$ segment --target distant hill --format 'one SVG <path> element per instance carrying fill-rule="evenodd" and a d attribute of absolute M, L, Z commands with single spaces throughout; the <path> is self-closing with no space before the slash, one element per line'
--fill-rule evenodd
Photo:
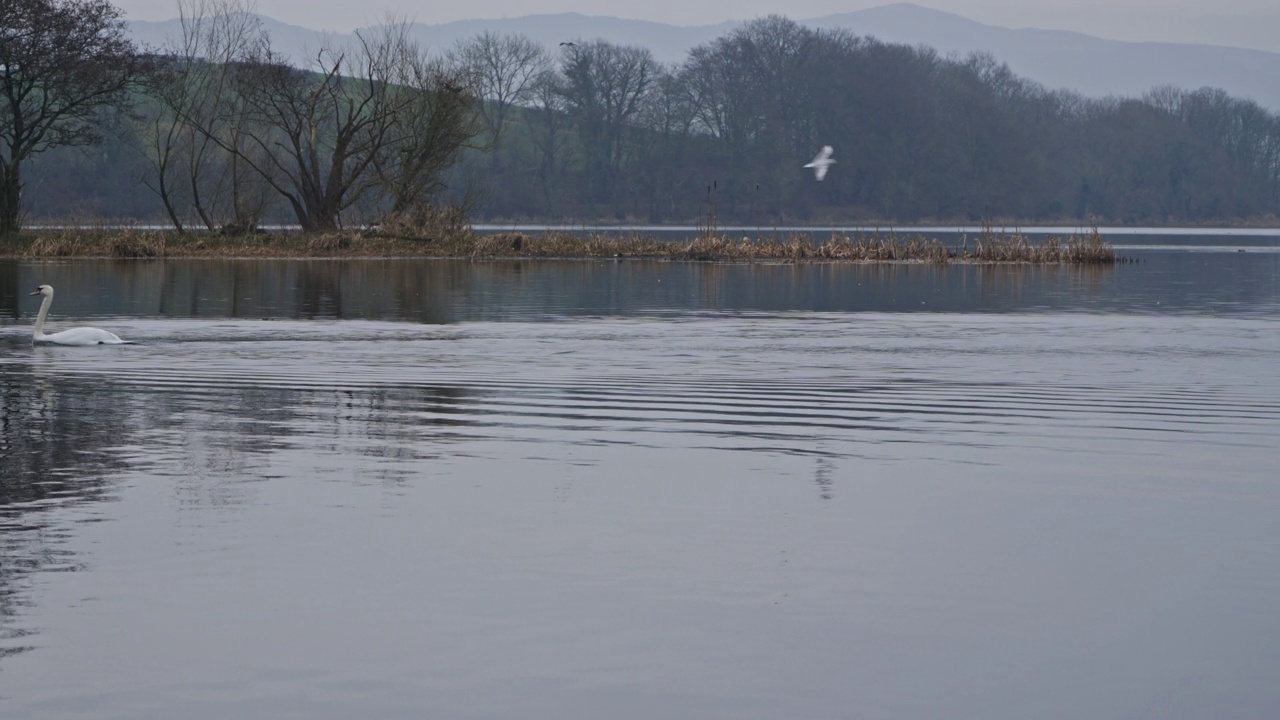
<path fill-rule="evenodd" d="M 612 43 L 642 46 L 649 49 L 659 61 L 670 63 L 683 62 L 689 49 L 727 33 L 741 23 L 729 22 L 713 25 L 685 27 L 646 21 L 599 16 L 589 16 L 576 13 L 555 14 L 533 15 L 515 19 L 458 21 L 439 25 L 416 25 L 416 36 L 429 47 L 444 48 L 453 45 L 458 39 L 472 37 L 486 30 L 501 33 L 522 33 L 554 50 L 562 41 L 602 39 Z"/>
<path fill-rule="evenodd" d="M 344 42 L 353 39 L 350 34 L 327 33 L 281 22 L 266 16 L 259 16 L 265 28 L 269 32 L 275 49 L 291 57 L 296 61 L 312 56 L 322 43 L 331 38 L 339 42 Z M 175 18 L 167 21 L 128 21 L 130 32 L 135 41 L 153 48 L 161 48 L 175 42 L 181 36 L 179 20 Z"/>
<path fill-rule="evenodd" d="M 1035 29 L 1010 29 L 978 23 L 953 14 L 909 4 L 897 4 L 803 21 L 807 26 L 825 28 L 844 27 L 862 35 L 872 35 L 884 41 L 929 46 L 945 53 L 989 52 L 1016 73 L 1052 88 L 1068 88 L 1090 96 L 1140 95 L 1158 85 L 1172 85 L 1192 89 L 1208 86 L 1218 87 L 1235 96 L 1248 97 L 1275 111 L 1280 110 L 1280 53 L 1210 45 L 1145 42 L 1141 43 L 1106 40 L 1075 32 Z"/>
<path fill-rule="evenodd" d="M 846 28 L 860 35 L 871 35 L 885 41 L 933 47 L 943 53 L 989 52 L 1018 74 L 1053 88 L 1068 88 L 1089 96 L 1140 95 L 1156 86 L 1171 85 L 1191 89 L 1213 85 L 1235 96 L 1251 98 L 1274 111 L 1280 111 L 1280 53 L 1211 45 L 1145 42 L 1141 43 L 1106 40 L 1075 32 L 1026 28 L 1012 29 L 978 23 L 954 14 L 910 4 L 896 4 L 797 21 L 814 28 Z M 689 48 L 727 33 L 741 23 L 683 27 L 645 21 L 568 13 L 493 20 L 468 20 L 435 25 L 415 25 L 415 35 L 429 47 L 444 49 L 458 40 L 488 30 L 500 33 L 523 33 L 554 50 L 562 40 L 597 39 L 646 47 L 662 62 L 681 62 Z M 277 48 L 298 59 L 312 55 L 326 34 L 266 19 Z M 177 20 L 161 22 L 130 22 L 135 39 L 157 46 L 177 30 Z M 326 36 L 338 44 L 350 39 L 350 35 L 335 34 Z"/>
<path fill-rule="evenodd" d="M 501 34 L 522 33 L 554 51 L 563 41 L 603 39 L 612 43 L 645 46 L 662 62 L 673 63 L 682 61 L 690 48 L 727 33 L 742 23 L 730 22 L 714 25 L 683 27 L 647 21 L 583 15 L 578 13 L 532 15 L 508 19 L 456 21 L 437 25 L 414 24 L 414 36 L 428 48 L 439 51 L 448 48 L 460 39 L 469 38 L 487 30 Z M 277 49 L 296 59 L 310 57 L 322 39 L 340 43 L 351 39 L 351 35 L 325 33 L 283 23 L 263 17 Z M 175 19 L 167 21 L 130 21 L 130 28 L 135 39 L 159 47 L 169 38 L 178 34 L 179 22 Z"/>

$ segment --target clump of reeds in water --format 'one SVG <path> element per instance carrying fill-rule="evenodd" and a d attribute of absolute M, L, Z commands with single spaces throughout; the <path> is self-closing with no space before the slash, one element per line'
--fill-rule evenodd
<path fill-rule="evenodd" d="M 163 234 L 152 232 L 146 233 L 130 233 L 117 236 L 110 240 L 108 256 L 118 258 L 153 258 L 164 257 L 166 253 L 166 238 Z"/>
<path fill-rule="evenodd" d="M 371 237 L 360 232 L 338 231 L 323 233 L 304 233 L 300 232 L 237 234 L 226 235 L 216 232 L 139 231 L 130 229 L 105 231 L 68 230 L 27 232 L 0 246 L 0 252 L 27 258 L 91 258 L 147 259 L 216 257 L 221 258 L 293 258 L 458 255 L 435 244 L 387 237 Z"/>
<path fill-rule="evenodd" d="M 437 225 L 416 223 L 408 236 L 399 233 L 408 229 L 382 225 L 357 231 L 261 233 L 227 236 L 216 233 L 174 233 L 132 230 L 96 231 L 69 230 L 32 233 L 8 246 L 13 254 L 36 258 L 95 257 L 136 258 L 219 257 L 421 257 L 488 258 L 647 258 L 696 261 L 875 262 L 1117 263 L 1115 251 L 1097 232 L 1033 241 L 1024 234 L 996 232 L 990 229 L 954 248 L 921 234 L 881 233 L 852 235 L 838 234 L 818 243 L 809 235 L 795 234 L 784 237 L 732 237 L 707 230 L 691 241 L 662 240 L 640 234 L 508 233 L 481 235 L 448 219 Z"/>
<path fill-rule="evenodd" d="M 865 261 L 908 261 L 944 263 L 952 259 L 952 254 L 945 245 L 936 239 L 917 234 L 905 237 L 894 234 L 882 235 L 878 234 L 859 236 L 838 235 L 815 247 L 817 259 Z"/>
<path fill-rule="evenodd" d="M 680 249 L 672 256 L 676 259 L 711 260 L 844 261 L 904 261 L 947 262 L 948 249 L 939 241 L 919 235 L 905 238 L 894 236 L 858 236 L 834 235 L 824 242 L 815 242 L 808 236 L 793 234 L 782 239 L 772 238 L 753 239 L 746 237 L 735 239 L 722 236 L 702 236 Z"/>
<path fill-rule="evenodd" d="M 620 235 L 597 233 L 585 235 L 557 232 L 549 232 L 540 234 L 502 233 L 474 237 L 467 255 L 473 258 L 518 257 L 570 258 L 575 257 L 599 258 L 604 257 L 652 257 L 669 256 L 676 247 L 670 243 L 639 235 Z"/>
<path fill-rule="evenodd" d="M 703 261 L 880 262 L 911 262 L 946 263 L 950 261 L 1056 263 L 1116 262 L 1115 251 L 1095 232 L 1087 236 L 1062 239 L 1054 236 L 1037 243 L 1021 234 L 984 233 L 973 244 L 953 249 L 936 239 L 917 234 L 834 235 L 825 241 L 815 242 L 810 236 L 795 234 L 782 238 L 734 238 L 719 234 L 705 233 L 688 242 L 662 241 L 643 236 L 549 233 L 538 234 L 506 233 L 477 237 L 469 254 L 472 258 L 521 257 L 643 257 Z"/>
<path fill-rule="evenodd" d="M 60 258 L 81 256 L 85 254 L 81 244 L 76 238 L 61 236 L 47 236 L 43 235 L 35 238 L 22 252 L 22 256 L 30 258 Z"/>
<path fill-rule="evenodd" d="M 368 228 L 368 235 L 374 237 L 421 242 L 441 249 L 451 249 L 460 254 L 467 254 L 469 248 L 463 247 L 475 241 L 476 237 L 468 222 L 472 199 L 465 199 L 455 204 L 417 204 L 404 209 L 383 214 L 376 223 Z"/>
<path fill-rule="evenodd" d="M 325 255 L 347 251 L 362 245 L 364 239 L 360 234 L 323 233 L 306 237 L 305 250 L 312 254 Z"/>
<path fill-rule="evenodd" d="M 816 243 L 808 236 L 796 234 L 780 239 L 740 237 L 704 233 L 691 241 L 668 241 L 640 235 L 585 234 L 549 232 L 540 234 L 504 233 L 476 237 L 469 255 L 474 258 L 521 257 L 632 257 L 704 261 L 840 261 L 903 260 L 946 261 L 947 248 L 937 241 L 921 237 L 901 239 L 895 237 L 873 238 L 834 237 L 826 242 Z"/>
<path fill-rule="evenodd" d="M 22 251 L 22 256 L 32 258 L 100 257 L 121 258 L 157 258 L 166 256 L 166 238 L 164 233 L 127 230 L 104 231 L 96 230 L 87 231 L 66 229 L 37 235 Z"/>
<path fill-rule="evenodd" d="M 1070 263 L 1077 264 L 1115 263 L 1118 259 L 1113 247 L 1103 240 L 1097 229 L 1093 229 L 1085 235 L 1072 235 L 1065 238 L 1051 234 L 1042 241 L 1034 242 L 1023 232 L 999 233 L 987 229 L 970 244 L 967 236 L 956 254 L 956 259 L 983 262 Z"/>

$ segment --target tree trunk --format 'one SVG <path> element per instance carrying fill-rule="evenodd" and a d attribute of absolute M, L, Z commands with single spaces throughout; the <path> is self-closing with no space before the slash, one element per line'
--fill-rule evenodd
<path fill-rule="evenodd" d="M 200 178 L 197 172 L 193 171 L 190 176 L 190 183 L 193 207 L 197 214 L 208 231 L 215 231 L 217 227 L 206 209 L 200 192 L 199 183 Z"/>
<path fill-rule="evenodd" d="M 157 167 L 157 184 L 154 190 L 159 197 L 178 235 L 185 234 L 185 228 L 179 216 L 171 195 L 167 178 L 168 164 L 167 156 Z"/>
<path fill-rule="evenodd" d="M 173 204 L 169 193 L 166 186 L 162 182 L 160 185 L 160 190 L 159 194 L 163 205 L 174 227 L 177 234 L 181 235 L 185 234 L 185 228 Z"/>
<path fill-rule="evenodd" d="M 21 166 L 16 162 L 0 165 L 0 236 L 17 233 L 19 229 L 20 194 L 21 186 L 19 170 Z"/>

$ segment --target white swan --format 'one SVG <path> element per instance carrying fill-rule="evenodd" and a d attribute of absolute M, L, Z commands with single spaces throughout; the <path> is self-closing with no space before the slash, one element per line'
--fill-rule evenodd
<path fill-rule="evenodd" d="M 43 295 L 43 300 L 35 322 L 33 333 L 33 342 L 47 342 L 65 345 L 82 346 L 108 344 L 131 344 L 131 341 L 126 341 L 114 334 L 97 328 L 83 327 L 74 328 L 51 334 L 44 334 L 43 327 L 53 299 L 54 291 L 50 285 L 41 285 L 29 295 Z"/>
<path fill-rule="evenodd" d="M 833 151 L 833 147 L 828 145 L 823 147 L 816 157 L 809 163 L 802 167 L 813 169 L 817 180 L 822 181 L 827 173 L 830 165 L 837 163 L 832 157 Z"/>

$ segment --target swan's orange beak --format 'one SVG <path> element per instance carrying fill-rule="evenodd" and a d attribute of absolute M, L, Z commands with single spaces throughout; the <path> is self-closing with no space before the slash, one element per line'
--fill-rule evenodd
<path fill-rule="evenodd" d="M 42 290 L 38 289 L 33 292 L 29 293 L 30 296 L 33 296 L 40 295 Z"/>

